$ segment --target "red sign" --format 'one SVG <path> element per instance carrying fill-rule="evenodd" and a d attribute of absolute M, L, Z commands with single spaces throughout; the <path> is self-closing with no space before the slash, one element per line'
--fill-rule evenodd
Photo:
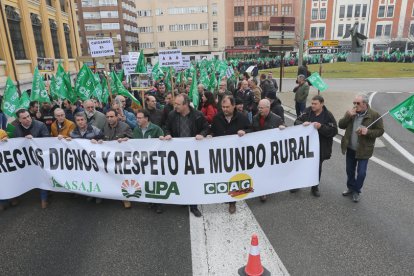
<path fill-rule="evenodd" d="M 295 17 L 270 17 L 270 24 L 295 24 Z"/>

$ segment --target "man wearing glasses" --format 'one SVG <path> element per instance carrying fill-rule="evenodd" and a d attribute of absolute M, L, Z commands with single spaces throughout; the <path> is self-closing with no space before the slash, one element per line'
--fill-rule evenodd
<path fill-rule="evenodd" d="M 343 118 L 339 120 L 338 125 L 340 129 L 345 129 L 345 134 L 342 139 L 341 143 L 342 153 L 346 155 L 347 190 L 342 193 L 343 196 L 348 196 L 352 195 L 352 200 L 357 203 L 360 199 L 360 195 L 364 180 L 366 176 L 366 172 L 368 163 L 368 159 L 372 156 L 374 148 L 375 139 L 383 135 L 384 131 L 383 121 L 377 112 L 370 108 L 367 95 L 362 94 L 357 96 L 356 96 L 353 103 L 354 107 L 346 112 Z"/>

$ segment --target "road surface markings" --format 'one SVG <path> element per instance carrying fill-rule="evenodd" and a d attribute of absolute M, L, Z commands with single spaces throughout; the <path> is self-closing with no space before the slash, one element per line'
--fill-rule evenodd
<path fill-rule="evenodd" d="M 228 204 L 212 204 L 199 206 L 203 216 L 199 218 L 194 217 L 190 212 L 190 226 L 192 263 L 193 275 L 197 276 L 216 275 L 218 276 L 237 275 L 237 270 L 247 264 L 252 234 L 257 233 L 259 240 L 259 245 L 262 265 L 274 275 L 290 275 L 278 256 L 250 209 L 244 201 L 239 201 L 237 204 L 237 210 L 235 214 L 228 214 Z"/>

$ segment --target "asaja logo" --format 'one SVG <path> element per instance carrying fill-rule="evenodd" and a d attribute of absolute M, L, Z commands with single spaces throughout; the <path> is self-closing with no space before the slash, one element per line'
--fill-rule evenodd
<path fill-rule="evenodd" d="M 241 199 L 245 198 L 248 194 L 254 192 L 253 186 L 253 182 L 250 176 L 241 172 L 240 174 L 234 175 L 228 182 L 208 183 L 204 183 L 204 190 L 205 194 L 219 194 L 226 193 L 234 198 Z"/>
<path fill-rule="evenodd" d="M 129 198 L 131 197 L 140 198 L 142 192 L 140 184 L 137 181 L 133 180 L 124 180 L 121 186 L 121 190 L 124 197 Z"/>
<path fill-rule="evenodd" d="M 95 183 L 91 181 L 78 181 L 76 180 L 66 181 L 63 183 L 59 183 L 56 179 L 52 177 L 52 180 L 51 178 L 53 188 L 61 188 L 72 191 L 76 191 L 86 193 L 100 193 L 101 189 L 98 183 Z"/>

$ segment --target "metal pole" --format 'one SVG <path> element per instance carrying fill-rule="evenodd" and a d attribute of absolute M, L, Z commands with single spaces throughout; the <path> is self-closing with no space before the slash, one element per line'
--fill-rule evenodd
<path fill-rule="evenodd" d="M 284 63 L 284 52 L 281 52 L 280 70 L 280 74 L 279 85 L 280 83 L 279 87 L 280 85 L 279 91 L 282 92 L 282 81 L 283 77 Z"/>
<path fill-rule="evenodd" d="M 306 1 L 307 0 L 302 0 L 301 8 L 300 27 L 300 36 L 299 49 L 298 66 L 301 66 L 303 62 L 304 40 L 304 35 L 305 19 Z"/>

